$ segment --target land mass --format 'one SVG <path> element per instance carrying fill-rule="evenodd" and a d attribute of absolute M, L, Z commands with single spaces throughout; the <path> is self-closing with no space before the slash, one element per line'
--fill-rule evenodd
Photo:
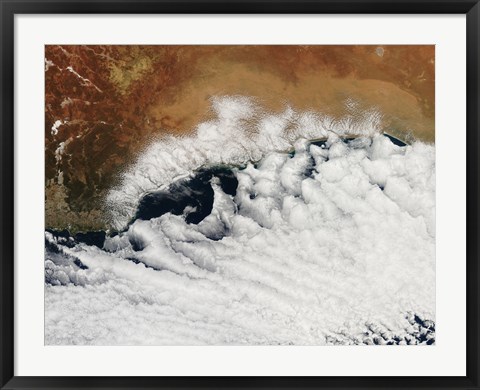
<path fill-rule="evenodd" d="M 378 46 L 372 45 L 350 46 L 94 46 L 46 45 L 45 50 L 45 172 L 46 228 L 68 229 L 72 232 L 86 230 L 103 230 L 107 228 L 104 200 L 107 191 L 118 182 L 121 173 L 154 138 L 165 134 L 182 135 L 193 133 L 197 124 L 212 117 L 211 96 L 242 95 L 253 97 L 269 112 L 282 112 L 287 105 L 299 111 L 313 110 L 336 118 L 359 115 L 366 110 L 379 110 L 382 114 L 382 129 L 401 139 L 434 142 L 435 90 L 435 46 Z"/>

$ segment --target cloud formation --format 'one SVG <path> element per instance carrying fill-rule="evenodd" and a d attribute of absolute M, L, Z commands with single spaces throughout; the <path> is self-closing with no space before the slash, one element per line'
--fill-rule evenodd
<path fill-rule="evenodd" d="M 163 188 L 205 165 L 244 164 L 233 169 L 239 185 L 234 196 L 224 192 L 217 177 L 210 180 L 215 195 L 211 213 L 198 224 L 186 223 L 189 208 L 181 215 L 166 214 L 149 220 L 135 220 L 126 231 L 106 239 L 103 249 L 46 234 L 46 344 L 168 345 L 226 344 L 241 345 L 410 344 L 434 342 L 435 312 L 435 151 L 433 146 L 419 143 L 404 147 L 395 146 L 387 137 L 375 134 L 374 122 L 338 125 L 333 131 L 327 130 L 326 119 L 312 114 L 299 114 L 289 111 L 282 115 L 262 118 L 254 135 L 240 132 L 242 117 L 254 115 L 255 108 L 249 100 L 216 101 L 219 120 L 200 125 L 194 138 L 163 140 L 152 146 L 125 175 L 122 184 L 112 192 L 109 200 L 117 226 L 125 226 L 135 211 L 142 194 Z M 361 135 L 353 141 L 345 142 L 338 136 L 346 133 Z M 306 139 L 327 138 L 325 143 L 312 144 Z M 293 145 L 296 153 L 285 153 Z"/>

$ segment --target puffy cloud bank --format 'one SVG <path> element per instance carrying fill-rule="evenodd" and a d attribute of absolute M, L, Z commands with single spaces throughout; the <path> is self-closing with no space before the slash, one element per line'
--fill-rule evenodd
<path fill-rule="evenodd" d="M 382 135 L 374 135 L 374 126 L 345 128 L 344 133 L 365 135 L 347 143 L 338 137 L 340 127 L 332 131 L 318 125 L 322 120 L 312 114 L 297 115 L 291 112 L 278 117 L 263 118 L 259 131 L 249 136 L 237 130 L 249 102 L 229 101 L 230 117 L 220 109 L 219 120 L 200 126 L 196 137 L 178 140 L 170 139 L 152 146 L 126 175 L 122 185 L 113 191 L 110 198 L 117 226 L 126 226 L 144 192 L 162 188 L 206 164 L 247 164 L 232 170 L 239 183 L 235 195 L 224 193 L 217 177 L 211 179 L 214 196 L 212 212 L 198 224 L 187 224 L 186 217 L 192 210 L 187 207 L 182 215 L 165 214 L 149 220 L 137 220 L 121 233 L 106 239 L 102 249 L 46 233 L 46 256 L 45 335 L 47 344 L 170 345 L 224 344 L 243 345 L 406 344 L 434 343 L 435 299 L 435 153 L 434 146 L 418 143 L 401 148 Z M 317 138 L 323 134 L 329 138 L 325 144 L 312 144 L 304 138 Z M 292 138 L 286 138 L 285 124 L 295 123 Z M 294 143 L 295 153 L 284 153 Z"/>
<path fill-rule="evenodd" d="M 124 173 L 120 184 L 111 191 L 106 201 L 105 207 L 110 213 L 112 228 L 123 229 L 134 215 L 141 197 L 151 191 L 164 188 L 174 181 L 191 175 L 192 171 L 206 165 L 217 165 L 221 164 L 236 165 L 259 160 L 270 152 L 290 150 L 299 138 L 311 139 L 326 138 L 333 135 L 344 136 L 348 135 L 369 136 L 378 133 L 381 116 L 378 112 L 365 111 L 362 115 L 348 116 L 338 120 L 312 112 L 297 112 L 289 108 L 279 115 L 266 114 L 255 101 L 247 97 L 235 96 L 212 99 L 212 107 L 217 119 L 202 123 L 197 127 L 195 135 L 191 137 L 166 137 L 159 142 L 155 142 L 139 156 L 138 161 Z"/>

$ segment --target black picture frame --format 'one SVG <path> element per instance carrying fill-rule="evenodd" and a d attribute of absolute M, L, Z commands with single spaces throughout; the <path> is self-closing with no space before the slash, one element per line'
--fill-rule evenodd
<path fill-rule="evenodd" d="M 478 155 L 480 149 L 479 138 L 479 38 L 480 6 L 478 0 L 287 0 L 213 0 L 203 1 L 181 0 L 134 0 L 113 1 L 107 0 L 93 1 L 39 0 L 22 1 L 0 0 L 1 40 L 1 105 L 0 110 L 1 126 L 0 139 L 1 151 L 0 162 L 1 202 L 0 217 L 1 228 L 0 241 L 1 254 L 0 267 L 1 286 L 0 327 L 0 384 L 2 389 L 72 389 L 89 388 L 93 389 L 212 388 L 261 389 L 270 388 L 356 388 L 360 389 L 375 388 L 470 389 L 479 388 L 479 281 L 478 252 L 479 232 L 478 227 L 479 209 L 478 173 L 480 169 Z M 467 229 L 467 357 L 466 376 L 462 377 L 24 377 L 14 376 L 14 168 L 14 15 L 19 14 L 118 14 L 122 13 L 137 14 L 159 13 L 164 14 L 177 13 L 202 14 L 241 13 L 280 14 L 284 13 L 303 14 L 321 13 L 376 14 L 466 14 L 467 22 Z"/>

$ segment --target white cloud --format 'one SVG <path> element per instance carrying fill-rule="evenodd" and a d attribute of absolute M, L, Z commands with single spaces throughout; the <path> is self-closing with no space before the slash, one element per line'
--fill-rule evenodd
<path fill-rule="evenodd" d="M 294 139 L 284 130 L 285 117 L 296 115 L 296 124 L 308 122 L 310 126 L 297 125 L 296 138 L 317 138 L 331 135 L 325 128 L 312 129 L 320 123 L 309 114 L 303 116 L 289 111 L 278 117 L 265 117 L 252 139 L 242 135 L 237 118 L 255 114 L 250 101 L 217 101 L 219 120 L 199 126 L 197 135 L 190 139 L 169 139 L 152 146 L 126 175 L 123 184 L 111 194 L 110 200 L 119 226 L 132 214 L 142 193 L 168 184 L 203 164 L 235 163 L 262 160 L 255 166 L 249 162 L 245 169 L 236 168 L 235 173 L 239 183 L 235 197 L 224 193 L 216 180 L 212 180 L 214 203 L 212 213 L 198 224 L 186 224 L 184 216 L 168 214 L 148 221 L 137 220 L 127 231 L 107 240 L 104 249 L 79 244 L 70 249 L 62 245 L 63 255 L 49 255 L 46 291 L 46 343 L 51 344 L 182 344 L 285 344 L 318 345 L 333 343 L 385 343 L 397 336 L 400 343 L 433 337 L 414 317 L 435 321 L 435 152 L 433 146 L 419 143 L 402 148 L 394 145 L 385 137 L 373 134 L 373 126 L 365 132 L 372 137 L 360 138 L 347 145 L 335 136 L 330 136 L 327 149 Z M 295 144 L 296 151 L 293 158 L 283 151 Z M 89 269 L 80 269 L 72 265 L 75 258 Z M 53 236 L 47 235 L 48 241 L 55 242 Z"/>
<path fill-rule="evenodd" d="M 272 151 L 289 151 L 300 138 L 309 139 L 332 137 L 339 135 L 372 135 L 379 132 L 380 115 L 376 112 L 366 112 L 364 116 L 353 121 L 348 117 L 338 120 L 311 112 L 298 113 L 289 108 L 279 115 L 268 114 L 259 109 L 253 100 L 245 97 L 223 97 L 212 99 L 212 105 L 218 119 L 202 123 L 197 127 L 195 135 L 191 137 L 167 137 L 150 145 L 140 156 L 135 164 L 123 174 L 121 184 L 109 193 L 105 207 L 111 214 L 111 225 L 117 229 L 123 229 L 134 215 L 141 196 L 151 191 L 165 188 L 176 179 L 188 176 L 194 170 L 208 164 L 243 164 L 249 161 L 257 161 Z"/>

